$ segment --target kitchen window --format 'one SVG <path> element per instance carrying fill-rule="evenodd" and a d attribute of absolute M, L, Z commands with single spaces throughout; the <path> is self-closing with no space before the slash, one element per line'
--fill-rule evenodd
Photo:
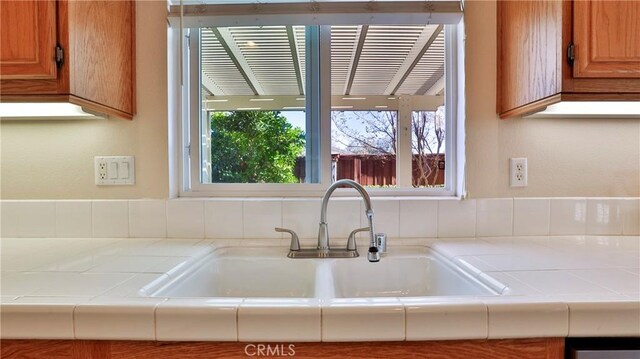
<path fill-rule="evenodd" d="M 269 3 L 246 5 L 202 5 L 191 13 L 190 5 L 172 7 L 173 24 L 177 13 L 182 12 L 183 113 L 181 166 L 182 172 L 181 196 L 300 196 L 321 194 L 333 181 L 345 178 L 353 179 L 366 186 L 373 195 L 425 195 L 448 196 L 459 194 L 460 180 L 457 159 L 458 41 L 459 2 L 431 1 L 428 13 L 415 1 L 379 2 L 383 11 L 365 16 L 352 9 L 372 10 L 361 2 L 319 2 L 314 3 L 288 2 L 289 8 L 271 8 Z M 313 16 L 310 20 L 302 6 L 299 14 L 286 16 L 279 12 L 296 11 L 298 4 L 312 6 Z M 387 5 L 416 11 L 394 13 Z M 346 4 L 350 13 L 335 14 Z M 247 18 L 247 11 L 255 11 L 255 17 Z M 447 10 L 436 11 L 438 5 Z"/>

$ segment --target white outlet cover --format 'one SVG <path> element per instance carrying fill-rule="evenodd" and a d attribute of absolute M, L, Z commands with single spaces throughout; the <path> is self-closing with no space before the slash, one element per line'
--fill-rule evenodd
<path fill-rule="evenodd" d="M 510 187 L 526 187 L 528 184 L 528 177 L 527 158 L 510 158 Z"/>
<path fill-rule="evenodd" d="M 94 160 L 95 184 L 100 186 L 109 185 L 131 185 L 135 184 L 135 173 L 134 156 L 96 156 Z"/>

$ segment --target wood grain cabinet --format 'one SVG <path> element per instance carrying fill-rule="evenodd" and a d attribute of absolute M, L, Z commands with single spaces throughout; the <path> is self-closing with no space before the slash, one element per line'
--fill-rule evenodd
<path fill-rule="evenodd" d="M 497 4 L 498 69 L 497 110 L 501 118 L 525 115 L 541 111 L 547 106 L 561 101 L 640 100 L 640 1 L 592 0 L 575 0 L 523 1 L 499 0 Z"/>
<path fill-rule="evenodd" d="M 91 112 L 128 119 L 132 119 L 135 112 L 135 1 L 0 0 L 0 38 L 1 42 L 0 61 L 0 93 L 3 102 L 68 102 L 78 105 Z"/>

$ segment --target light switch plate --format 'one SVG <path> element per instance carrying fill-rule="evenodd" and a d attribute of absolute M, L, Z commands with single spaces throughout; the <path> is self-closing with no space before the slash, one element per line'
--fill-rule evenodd
<path fill-rule="evenodd" d="M 134 156 L 94 156 L 95 182 L 96 185 L 131 185 L 135 184 L 135 175 Z"/>

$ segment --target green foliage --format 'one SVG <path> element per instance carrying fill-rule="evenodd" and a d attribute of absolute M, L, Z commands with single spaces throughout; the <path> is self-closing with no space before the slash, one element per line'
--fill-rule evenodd
<path fill-rule="evenodd" d="M 294 183 L 298 181 L 294 174 L 294 169 L 297 157 L 304 154 L 305 146 L 305 134 L 300 128 L 294 127 L 277 111 L 238 111 L 234 112 L 215 112 L 211 117 L 212 179 L 212 183 Z"/>

